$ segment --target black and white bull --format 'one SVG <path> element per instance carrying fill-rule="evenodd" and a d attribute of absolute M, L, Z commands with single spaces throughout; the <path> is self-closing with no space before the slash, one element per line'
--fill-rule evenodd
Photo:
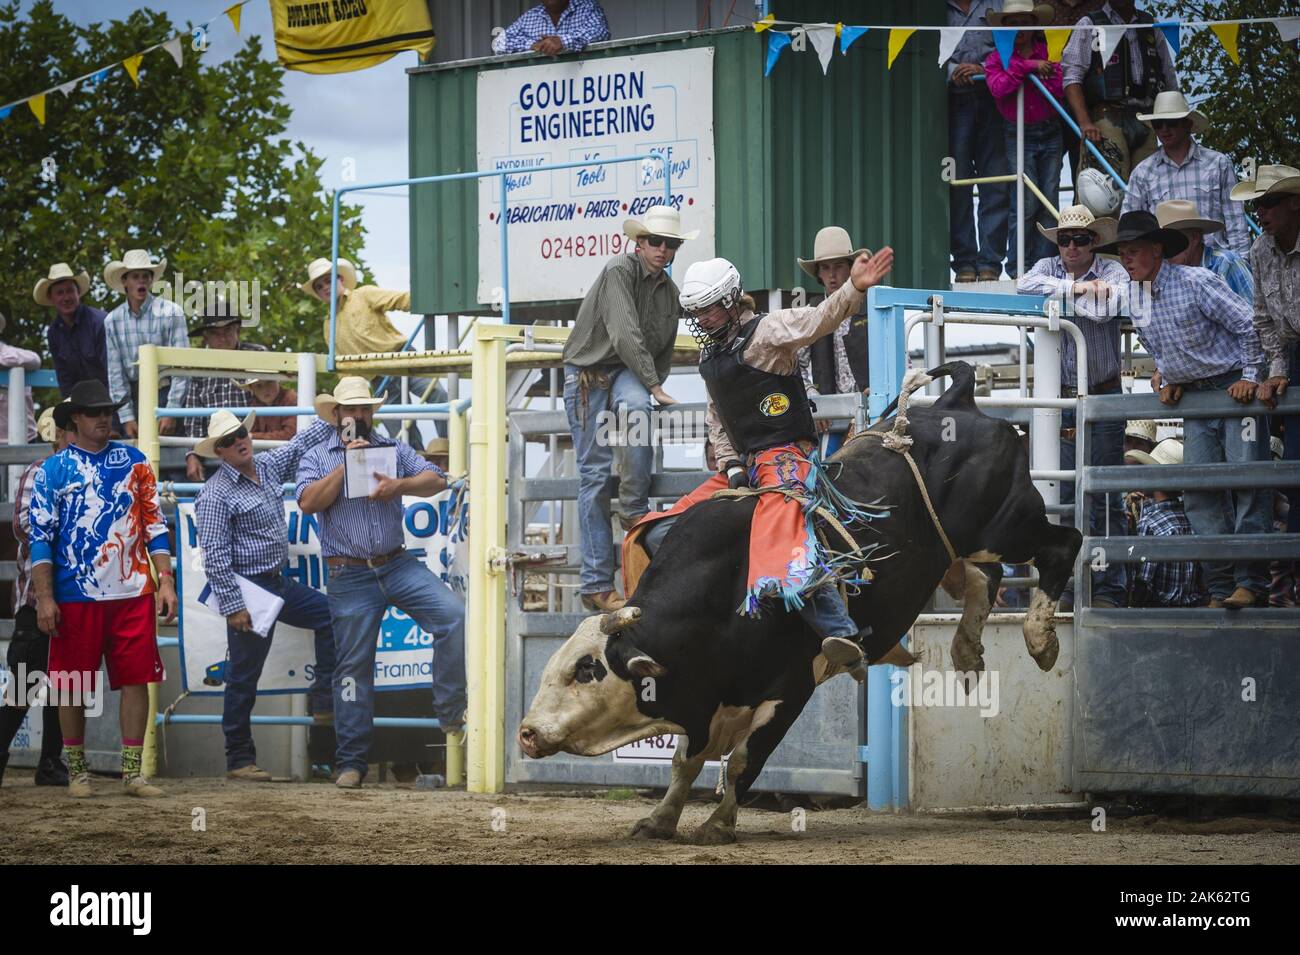
<path fill-rule="evenodd" d="M 694 838 L 707 843 L 734 841 L 737 806 L 820 682 L 839 672 L 820 655 L 820 638 L 795 614 L 772 612 L 756 620 L 737 615 L 745 587 L 746 548 L 754 500 L 709 500 L 687 511 L 669 532 L 624 610 L 586 619 L 547 663 L 535 698 L 517 733 L 525 754 L 538 759 L 561 751 L 592 757 L 658 733 L 681 734 L 667 795 L 633 830 L 634 837 L 672 838 L 690 788 L 705 762 L 729 754 L 724 799 Z M 960 559 L 951 562 L 905 457 L 871 437 L 851 441 L 834 457 L 837 487 L 854 500 L 889 504 L 888 516 L 854 532 L 860 545 L 883 544 L 871 564 L 875 580 L 848 603 L 853 619 L 873 630 L 864 647 L 872 664 L 894 650 L 941 581 L 964 597 L 964 611 L 950 650 L 955 670 L 982 670 L 981 632 L 1001 577 L 1000 561 L 1036 564 L 1040 579 L 1023 627 L 1028 650 L 1044 671 L 1052 669 L 1058 654 L 1054 613 L 1082 542 L 1078 531 L 1048 522 L 1042 498 L 1031 483 L 1026 450 L 1012 425 L 979 412 L 973 401 L 974 377 L 970 365 L 958 362 L 935 369 L 929 375 L 949 375 L 953 383 L 931 408 L 912 408 L 905 433 L 941 524 Z M 930 380 L 912 373 L 905 394 Z M 885 419 L 871 430 L 890 431 L 894 419 Z"/>

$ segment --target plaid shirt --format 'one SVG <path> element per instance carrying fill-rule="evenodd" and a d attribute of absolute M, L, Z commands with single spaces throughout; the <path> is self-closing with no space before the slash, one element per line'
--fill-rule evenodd
<path fill-rule="evenodd" d="M 1152 597 L 1159 606 L 1174 607 L 1194 606 L 1204 601 L 1205 595 L 1197 576 L 1196 562 L 1165 562 L 1145 561 L 1138 566 L 1134 580 L 1147 582 Z M 1139 536 L 1160 536 L 1191 535 L 1193 531 L 1180 500 L 1155 501 L 1149 498 L 1144 504 L 1138 523 L 1137 532 Z"/>
<path fill-rule="evenodd" d="M 186 390 L 182 408 L 197 408 L 224 409 L 252 406 L 253 402 L 250 392 L 239 387 L 233 378 L 218 378 L 196 377 L 191 380 Z M 192 438 L 202 438 L 206 435 L 207 418 L 183 418 L 182 423 L 183 435 Z M 240 342 L 237 350 L 258 351 L 267 351 L 264 345 Z"/>
<path fill-rule="evenodd" d="M 13 590 L 13 606 L 15 610 L 28 605 L 35 606 L 35 600 L 31 588 L 31 558 L 29 536 L 29 517 L 33 478 L 46 459 L 42 458 L 27 465 L 20 476 L 15 497 L 14 513 L 12 525 L 14 537 L 17 543 L 16 562 L 16 574 Z"/>
<path fill-rule="evenodd" d="M 1135 329 L 1143 345 L 1154 359 L 1163 381 L 1170 384 L 1186 384 L 1240 369 L 1244 380 L 1257 381 L 1259 369 L 1264 357 L 1259 338 L 1252 323 L 1252 307 L 1233 292 L 1222 278 L 1203 268 L 1175 265 L 1165 262 L 1152 282 L 1149 296 L 1135 291 L 1131 302 Z"/>
<path fill-rule="evenodd" d="M 1254 302 L 1254 324 L 1268 358 L 1268 377 L 1288 377 L 1287 347 L 1300 338 L 1300 236 L 1291 249 L 1283 251 L 1274 237 L 1264 234 L 1255 239 L 1250 256 L 1253 274 L 1259 293 Z"/>
<path fill-rule="evenodd" d="M 175 302 L 149 294 L 139 313 L 131 312 L 128 303 L 124 302 L 107 315 L 104 324 L 107 350 L 108 382 L 111 396 L 115 402 L 130 398 L 132 384 L 138 380 L 138 352 L 145 343 L 168 347 L 184 348 L 190 346 L 185 317 L 181 308 Z M 172 378 L 166 407 L 183 407 L 187 378 Z M 119 412 L 122 422 L 136 421 L 136 408 L 128 399 Z"/>
<path fill-rule="evenodd" d="M 311 427 L 299 433 L 286 445 L 256 454 L 253 459 L 259 480 L 255 483 L 224 461 L 208 481 L 195 500 L 196 523 L 207 577 L 223 615 L 228 616 L 245 608 L 234 574 L 246 576 L 278 571 L 287 561 L 288 534 L 285 514 L 283 484 L 293 479 L 304 452 L 326 439 L 334 429 L 319 418 Z"/>
<path fill-rule="evenodd" d="M 1248 303 L 1254 303 L 1254 282 L 1249 263 L 1240 255 L 1230 249 L 1222 248 L 1213 248 L 1206 246 L 1201 266 L 1222 277 L 1230 288 Z"/>
<path fill-rule="evenodd" d="M 529 52 L 533 45 L 543 37 L 553 35 L 560 37 L 565 52 L 581 51 L 590 43 L 610 39 L 610 33 L 603 9 L 596 0 L 571 0 L 556 24 L 541 4 L 527 10 L 493 41 L 493 51 L 498 54 Z"/>
<path fill-rule="evenodd" d="M 1242 256 L 1248 256 L 1251 240 L 1242 202 L 1231 201 L 1229 194 L 1238 180 L 1228 156 L 1193 140 L 1187 156 L 1180 166 L 1165 154 L 1163 146 L 1133 169 L 1121 211 L 1145 210 L 1154 213 L 1158 203 L 1173 199 L 1193 200 L 1201 217 L 1224 222 L 1226 230 L 1205 235 L 1206 247 L 1228 248 Z"/>
<path fill-rule="evenodd" d="M 1119 321 L 1112 321 L 1108 311 L 1098 312 L 1092 295 L 1075 296 L 1072 291 L 1074 283 L 1100 279 L 1114 288 L 1117 293 L 1127 289 L 1130 281 L 1127 271 L 1115 260 L 1094 256 L 1092 265 L 1081 278 L 1075 280 L 1058 255 L 1041 259 L 1017 282 L 1017 293 L 1049 296 L 1069 305 L 1062 308 L 1062 315 L 1079 326 L 1087 351 L 1089 388 L 1108 382 L 1120 375 L 1121 330 Z M 1076 387 L 1076 349 L 1072 336 L 1064 333 L 1061 337 L 1061 386 L 1072 389 Z"/>

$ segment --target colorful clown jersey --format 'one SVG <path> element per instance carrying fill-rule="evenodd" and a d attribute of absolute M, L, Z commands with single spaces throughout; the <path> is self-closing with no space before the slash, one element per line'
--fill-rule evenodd
<path fill-rule="evenodd" d="M 144 455 L 135 448 L 112 441 L 99 453 L 91 453 L 73 445 L 47 459 L 35 475 L 30 508 L 31 565 L 54 564 L 54 595 L 57 603 L 124 599 L 152 593 L 155 589 L 150 572 L 150 553 L 169 551 L 167 529 L 159 506 L 154 475 Z"/>

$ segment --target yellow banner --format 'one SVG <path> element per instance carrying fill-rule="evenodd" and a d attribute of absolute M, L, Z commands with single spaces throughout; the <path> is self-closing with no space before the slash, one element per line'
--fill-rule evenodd
<path fill-rule="evenodd" d="M 270 0 L 278 58 L 285 68 L 320 74 L 355 71 L 380 64 L 402 50 L 415 50 L 426 59 L 435 45 L 435 33 L 430 20 L 428 5 L 422 0 Z"/>

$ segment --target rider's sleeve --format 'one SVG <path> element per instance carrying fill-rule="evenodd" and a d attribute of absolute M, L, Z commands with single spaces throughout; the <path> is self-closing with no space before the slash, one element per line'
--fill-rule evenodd
<path fill-rule="evenodd" d="M 720 469 L 728 462 L 735 460 L 741 460 L 725 431 L 712 398 L 708 402 L 706 414 L 706 424 L 708 429 L 709 439 L 713 447 L 715 459 Z"/>
<path fill-rule="evenodd" d="M 815 307 L 790 308 L 771 312 L 755 331 L 743 357 L 745 362 L 753 367 L 779 374 L 791 374 L 797 370 L 799 349 L 831 333 L 842 323 L 860 310 L 865 293 L 857 290 L 850 281 Z"/>

